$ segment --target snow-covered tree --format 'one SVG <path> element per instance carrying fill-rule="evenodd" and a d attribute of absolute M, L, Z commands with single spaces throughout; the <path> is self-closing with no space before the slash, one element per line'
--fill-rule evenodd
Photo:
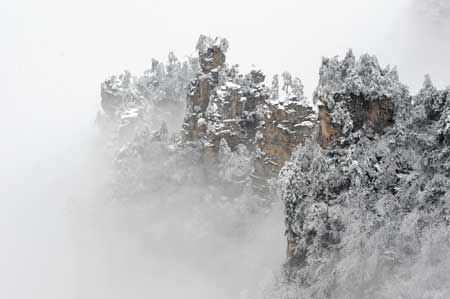
<path fill-rule="evenodd" d="M 278 99 L 279 95 L 279 82 L 278 75 L 274 75 L 272 80 L 271 93 L 271 99 Z"/>
<path fill-rule="evenodd" d="M 290 94 L 289 93 L 292 89 L 293 82 L 292 81 L 292 76 L 288 71 L 287 73 L 286 71 L 282 73 L 283 83 L 282 89 L 286 94 Z"/>
<path fill-rule="evenodd" d="M 304 87 L 302 82 L 299 77 L 295 77 L 292 84 L 292 92 L 297 102 L 302 102 L 305 100 L 304 91 L 303 93 Z"/>
<path fill-rule="evenodd" d="M 289 245 L 288 277 L 300 287 L 298 293 L 310 298 L 420 298 L 450 293 L 449 284 L 432 287 L 414 286 L 422 277 L 419 268 L 423 267 L 430 281 L 444 281 L 450 278 L 450 272 L 445 272 L 450 262 L 446 257 L 438 259 L 442 266 L 439 271 L 432 271 L 433 264 L 428 258 L 431 237 L 440 246 L 431 246 L 435 255 L 442 248 L 450 249 L 447 236 L 439 232 L 445 231 L 450 224 L 449 209 L 450 165 L 448 158 L 450 90 L 437 90 L 427 75 L 423 87 L 414 98 L 414 104 L 403 105 L 407 96 L 395 70 L 379 68 L 377 60 L 372 56 L 364 55 L 356 63 L 349 53 L 343 63 L 333 59 L 324 61 L 319 86 L 315 94 L 331 111 L 333 120 L 342 118 L 342 123 L 352 123 L 354 116 L 335 99 L 338 92 L 357 91 L 371 100 L 382 94 L 393 97 L 397 112 L 393 126 L 378 136 L 358 131 L 359 136 L 344 146 L 333 145 L 323 148 L 313 142 L 299 148 L 280 175 L 282 198 L 285 204 L 287 234 Z M 414 292 L 405 291 L 405 286 L 416 288 Z"/>

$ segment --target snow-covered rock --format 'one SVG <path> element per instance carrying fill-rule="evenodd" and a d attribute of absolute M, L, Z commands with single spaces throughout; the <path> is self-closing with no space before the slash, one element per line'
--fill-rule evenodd
<path fill-rule="evenodd" d="M 395 107 L 401 107 L 402 103 L 409 101 L 407 87 L 400 82 L 396 68 L 381 68 L 376 57 L 364 54 L 357 61 L 350 49 L 344 59 L 340 61 L 337 57 L 329 58 L 323 58 L 320 73 L 319 84 L 314 93 L 314 102 L 319 103 L 319 115 L 320 131 L 319 138 L 321 146 L 325 147 L 332 142 L 344 145 L 348 144 L 348 138 L 353 138 L 355 133 L 362 129 L 374 131 L 381 134 L 385 128 L 392 125 L 394 119 Z"/>
<path fill-rule="evenodd" d="M 274 82 L 271 90 L 264 85 L 265 74 L 259 69 L 254 68 L 246 75 L 240 74 L 237 65 L 230 67 L 225 63 L 225 52 L 229 45 L 221 38 L 213 38 L 201 36 L 198 42 L 197 49 L 199 53 L 200 64 L 207 65 L 214 61 L 214 66 L 203 67 L 191 84 L 191 90 L 187 98 L 187 110 L 183 130 L 185 140 L 207 143 L 208 157 L 214 161 L 217 157 L 221 141 L 224 139 L 233 152 L 241 145 L 245 146 L 250 152 L 258 151 L 252 176 L 263 180 L 276 176 L 283 165 L 290 157 L 293 150 L 311 136 L 317 119 L 314 109 L 306 103 L 306 99 L 303 94 L 303 86 L 299 78 L 294 78 L 287 72 L 283 73 L 281 91 Z M 199 126 L 198 119 L 206 119 L 208 126 Z"/>
<path fill-rule="evenodd" d="M 404 298 L 422 298 L 426 294 L 450 292 L 448 285 L 428 286 L 422 280 L 421 272 L 427 273 L 429 281 L 444 281 L 450 278 L 450 272 L 444 270 L 448 265 L 448 256 L 442 254 L 439 248 L 449 249 L 447 234 L 450 217 L 450 154 L 448 148 L 449 109 L 450 105 L 449 89 L 438 91 L 427 76 L 423 89 L 411 99 L 400 82 L 384 78 L 389 72 L 381 71 L 375 58 L 365 55 L 357 64 L 349 53 L 344 61 L 334 59 L 325 61 L 316 95 L 323 105 L 328 117 L 341 125 L 339 135 L 345 137 L 345 146 L 340 142 L 322 142 L 323 128 L 319 135 L 318 143 L 313 141 L 298 149 L 280 175 L 281 192 L 285 207 L 288 261 L 286 275 L 290 281 L 295 281 L 299 293 L 308 298 L 396 298 L 391 291 L 401 289 Z M 387 103 L 393 104 L 390 125 L 379 131 L 363 127 L 370 125 L 372 109 L 369 103 Z M 432 251 L 443 264 L 439 266 L 424 262 Z M 430 249 L 429 237 L 441 245 Z M 353 79 L 347 78 L 348 72 L 356 74 Z M 349 127 L 347 132 L 343 127 L 347 122 Z M 417 293 L 408 292 L 413 287 Z M 355 105 L 361 110 L 351 109 Z M 349 84 L 355 86 L 348 89 Z"/>

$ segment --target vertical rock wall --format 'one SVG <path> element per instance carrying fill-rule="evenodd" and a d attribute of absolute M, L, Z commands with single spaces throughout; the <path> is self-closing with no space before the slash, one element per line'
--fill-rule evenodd
<path fill-rule="evenodd" d="M 185 142 L 200 142 L 204 145 L 208 159 L 213 161 L 217 158 L 222 138 L 233 151 L 241 144 L 255 154 L 253 176 L 256 181 L 260 180 L 263 184 L 266 179 L 276 176 L 297 146 L 311 136 L 317 122 L 317 117 L 313 108 L 305 104 L 300 80 L 296 78 L 296 95 L 282 101 L 278 98 L 274 98 L 272 90 L 264 85 L 265 75 L 259 70 L 255 69 L 245 75 L 240 74 L 236 66 L 229 67 L 225 62 L 228 45 L 225 39 L 201 36 L 197 44 L 201 70 L 191 84 L 191 91 L 187 98 L 187 108 L 185 120 L 183 127 L 183 134 Z M 285 76 L 292 80 L 287 72 Z"/>

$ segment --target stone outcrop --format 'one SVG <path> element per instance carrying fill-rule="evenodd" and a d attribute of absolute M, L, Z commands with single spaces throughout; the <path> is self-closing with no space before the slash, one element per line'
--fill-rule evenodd
<path fill-rule="evenodd" d="M 352 122 L 352 128 L 344 133 L 344 127 L 338 123 L 332 122 L 332 112 L 326 105 L 319 105 L 319 142 L 322 147 L 326 147 L 331 143 L 344 137 L 348 137 L 350 133 L 354 133 L 362 129 L 371 129 L 377 133 L 382 133 L 385 128 L 393 124 L 394 110 L 393 100 L 383 96 L 378 99 L 370 100 L 366 100 L 364 95 L 344 94 L 334 94 L 334 103 L 343 108 L 347 113 Z"/>
<path fill-rule="evenodd" d="M 319 85 L 314 94 L 314 100 L 319 103 L 319 133 L 318 140 L 321 147 L 326 147 L 331 143 L 343 145 L 348 145 L 351 139 L 358 138 L 355 133 L 361 130 L 367 132 L 382 133 L 385 128 L 393 125 L 394 113 L 394 100 L 403 98 L 407 88 L 399 82 L 396 70 L 388 68 L 382 69 L 379 65 L 375 56 L 364 55 L 357 61 L 350 50 L 341 62 L 336 58 L 329 59 L 325 57 L 322 62 Z"/>
<path fill-rule="evenodd" d="M 218 38 L 212 39 L 210 36 L 200 35 L 199 39 L 197 43 L 196 50 L 198 51 L 200 66 L 203 73 L 208 73 L 217 70 L 225 64 L 226 57 L 225 53 L 228 48 L 228 41 L 223 38 Z"/>
<path fill-rule="evenodd" d="M 213 156 L 218 153 L 221 139 L 225 139 L 228 145 L 232 150 L 236 149 L 237 145 L 242 144 L 249 148 L 254 148 L 255 129 L 259 120 L 256 112 L 265 102 L 269 97 L 267 88 L 262 83 L 261 79 L 262 73 L 254 72 L 246 76 L 240 75 L 236 65 L 230 68 L 225 63 L 225 54 L 229 43 L 223 38 L 212 38 L 201 35 L 197 44 L 201 69 L 191 84 L 190 93 L 187 97 L 187 109 L 183 129 L 183 134 L 185 141 L 202 142 L 209 153 Z"/>
<path fill-rule="evenodd" d="M 167 142 L 176 155 L 177 150 L 198 151 L 207 174 L 214 181 L 219 176 L 231 184 L 246 185 L 249 181 L 256 182 L 255 186 L 265 186 L 267 179 L 277 176 L 280 170 L 296 148 L 312 135 L 317 123 L 316 111 L 305 100 L 301 80 L 285 71 L 280 77 L 275 74 L 271 89 L 264 84 L 266 77 L 260 69 L 254 68 L 246 74 L 239 73 L 239 66 L 226 64 L 226 55 L 229 45 L 226 39 L 201 35 L 196 46 L 198 56 L 181 62 L 171 51 L 165 64 L 153 59 L 151 67 L 140 76 L 133 76 L 127 71 L 118 76 L 112 76 L 102 83 L 101 90 L 103 113 L 99 113 L 98 123 L 109 132 L 110 138 L 118 148 L 134 143 L 139 132 L 151 132 L 152 137 L 164 121 L 169 125 L 168 130 L 178 132 L 179 128 L 176 120 L 181 103 L 186 101 L 181 133 Z M 226 152 L 229 147 L 230 154 L 221 156 L 221 152 Z"/>
<path fill-rule="evenodd" d="M 118 76 L 112 76 L 105 80 L 101 85 L 101 106 L 105 112 L 111 114 L 118 110 L 124 102 L 127 94 L 127 90 L 129 87 L 131 75 L 127 70 L 124 73 Z"/>
<path fill-rule="evenodd" d="M 424 86 L 417 96 L 411 97 L 404 85 L 400 83 L 395 69 L 381 68 L 375 57 L 364 55 L 356 62 L 351 51 L 344 60 L 324 59 L 321 67 L 319 85 L 315 93 L 315 100 L 319 102 L 319 129 L 317 139 L 298 149 L 280 175 L 281 192 L 285 207 L 288 262 L 285 267 L 288 278 L 300 283 L 304 296 L 310 298 L 387 298 L 390 294 L 383 291 L 384 286 L 400 281 L 407 285 L 415 284 L 419 280 L 409 280 L 413 276 L 418 276 L 416 269 L 430 268 L 428 273 L 435 273 L 433 266 L 417 262 L 425 258 L 423 253 L 429 254 L 428 240 L 442 244 L 446 243 L 449 221 L 450 155 L 448 150 L 449 114 L 449 89 L 437 90 L 427 76 Z M 408 274 L 398 280 L 398 273 Z"/>
<path fill-rule="evenodd" d="M 263 202 L 269 202 L 266 197 L 244 189 L 251 181 L 268 187 L 267 180 L 281 172 L 278 180 L 285 209 L 287 248 L 286 277 L 302 290 L 297 293 L 306 298 L 392 298 L 392 293 L 381 293 L 393 282 L 409 286 L 421 283 L 422 279 L 410 280 L 419 270 L 426 269 L 431 281 L 448 281 L 448 231 L 450 220 L 450 89 L 438 90 L 427 76 L 423 87 L 417 96 L 411 97 L 394 69 L 380 67 L 375 56 L 363 55 L 357 61 L 350 50 L 343 60 L 323 58 L 319 82 L 313 98 L 318 105 L 318 112 L 306 102 L 301 81 L 284 72 L 281 79 L 275 75 L 271 89 L 264 85 L 265 75 L 257 68 L 245 75 L 239 73 L 238 67 L 225 64 L 228 42 L 224 39 L 201 36 L 197 45 L 199 58 L 182 65 L 170 54 L 167 68 L 154 61 L 152 69 L 138 79 L 127 74 L 107 79 L 101 86 L 102 104 L 105 115 L 99 118 L 113 120 L 118 137 L 128 134 L 135 137 L 118 142 L 116 157 L 115 198 L 136 198 L 147 200 L 149 193 L 174 192 L 169 186 L 186 185 L 188 190 L 198 185 L 207 203 L 219 197 L 235 204 L 252 202 L 255 194 Z M 159 117 L 164 114 L 154 108 L 163 102 L 184 100 L 186 91 L 182 87 L 188 78 L 190 83 L 186 101 L 187 105 L 181 134 L 170 136 L 168 127 Z M 164 115 L 170 126 L 171 115 Z"/>
<path fill-rule="evenodd" d="M 133 140 L 137 130 L 144 129 L 157 130 L 164 121 L 169 125 L 170 130 L 179 130 L 184 113 L 186 92 L 188 85 L 199 69 L 198 59 L 190 57 L 184 61 L 179 60 L 171 51 L 168 56 L 168 61 L 164 64 L 152 58 L 152 66 L 139 76 L 133 76 L 130 72 L 126 71 L 117 76 L 111 76 L 101 83 L 101 105 L 104 111 L 98 113 L 97 120 L 98 124 L 110 139 L 117 141 L 119 146 Z"/>
<path fill-rule="evenodd" d="M 276 176 L 286 161 L 288 161 L 298 145 L 304 144 L 306 140 L 312 136 L 317 122 L 317 117 L 315 112 L 312 107 L 294 100 L 286 103 L 280 102 L 273 103 L 268 101 L 264 115 L 264 119 L 260 124 L 256 139 L 257 155 L 255 161 L 255 166 L 254 175 L 258 177 L 264 178 Z"/>
<path fill-rule="evenodd" d="M 313 182 L 318 186 L 312 196 L 308 187 L 304 186 L 299 190 L 290 192 L 289 196 L 301 196 L 301 194 L 309 194 L 305 198 L 312 197 L 310 203 L 295 201 L 294 205 L 287 200 L 287 210 L 288 217 L 296 218 L 299 213 L 315 213 L 318 218 L 320 214 L 318 207 L 311 204 L 323 205 L 328 210 L 322 215 L 326 215 L 333 209 L 329 207 L 342 192 L 346 192 L 351 184 L 351 179 L 345 173 L 351 165 L 344 164 L 349 162 L 345 153 L 352 150 L 351 146 L 357 144 L 361 140 L 374 139 L 376 135 L 384 134 L 387 129 L 393 127 L 396 114 L 395 104 L 399 107 L 410 100 L 406 87 L 400 83 L 396 70 L 388 68 L 382 69 L 379 65 L 375 56 L 364 55 L 357 61 L 350 50 L 341 62 L 337 57 L 330 59 L 324 58 L 320 71 L 319 84 L 314 94 L 314 101 L 319 102 L 318 109 L 319 128 L 316 141 L 324 149 L 321 153 L 310 144 L 308 151 L 316 153 L 307 153 L 299 163 L 307 163 L 312 154 L 319 165 L 317 169 L 310 165 L 302 166 L 304 170 L 310 168 L 310 175 L 317 179 L 322 176 L 321 182 Z M 303 231 L 297 226 L 288 226 L 288 253 L 291 258 L 305 255 L 304 243 L 310 243 L 311 234 L 318 234 L 315 227 L 311 233 Z M 324 238 L 332 242 L 338 242 L 339 232 L 335 231 Z M 328 222 L 324 225 L 330 227 L 323 232 L 328 234 L 333 225 Z M 341 229 L 340 220 L 336 220 L 335 227 Z M 300 153 L 307 150 L 300 148 Z M 333 163 L 339 164 L 334 167 Z"/>
<path fill-rule="evenodd" d="M 224 39 L 201 36 L 197 44 L 201 70 L 191 84 L 190 93 L 187 98 L 187 110 L 183 128 L 183 134 L 185 142 L 201 142 L 204 146 L 207 159 L 211 162 L 216 161 L 222 139 L 233 152 L 239 145 L 243 145 L 252 152 L 256 152 L 253 175 L 255 179 L 265 180 L 276 175 L 298 145 L 302 143 L 311 136 L 316 123 L 317 117 L 313 108 L 305 103 L 301 81 L 297 77 L 294 83 L 286 83 L 281 93 L 275 92 L 264 85 L 265 76 L 261 70 L 253 69 L 246 75 L 239 74 L 237 65 L 230 67 L 225 63 L 225 54 L 229 44 Z M 284 73 L 284 77 L 292 81 L 290 74 Z"/>

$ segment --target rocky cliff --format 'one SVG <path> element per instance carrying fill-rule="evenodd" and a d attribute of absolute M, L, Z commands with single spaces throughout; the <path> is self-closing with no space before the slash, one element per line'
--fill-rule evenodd
<path fill-rule="evenodd" d="M 311 105 L 307 105 L 304 96 L 300 79 L 295 78 L 294 82 L 284 82 L 283 91 L 279 91 L 278 83 L 269 88 L 264 84 L 265 76 L 261 70 L 256 69 L 252 70 L 246 75 L 240 74 L 237 65 L 230 67 L 225 64 L 228 43 L 225 39 L 201 36 L 197 45 L 201 69 L 191 84 L 190 93 L 187 97 L 187 109 L 183 129 L 184 140 L 188 142 L 201 142 L 205 148 L 207 160 L 213 162 L 217 160 L 221 144 L 229 146 L 234 152 L 240 144 L 249 151 L 255 153 L 252 175 L 254 179 L 262 181 L 268 178 L 275 177 L 297 146 L 304 143 L 306 139 L 310 137 L 317 122 L 315 112 Z M 283 78 L 290 77 L 290 73 L 285 73 Z M 274 77 L 274 81 L 278 82 L 278 78 Z"/>
<path fill-rule="evenodd" d="M 347 140 L 356 138 L 355 133 L 361 131 L 367 132 L 382 133 L 385 128 L 393 124 L 394 116 L 394 100 L 403 97 L 406 89 L 399 81 L 396 69 L 381 69 L 375 56 L 363 55 L 357 62 L 351 50 L 341 62 L 337 57 L 331 58 L 324 58 L 320 70 L 319 84 L 314 93 L 314 100 L 319 103 L 319 124 L 320 132 L 318 138 L 322 147 L 327 147 L 330 143 L 344 145 Z"/>
<path fill-rule="evenodd" d="M 179 60 L 174 53 L 170 52 L 166 64 L 152 59 L 151 67 L 139 76 L 132 75 L 129 71 L 125 71 L 121 74 L 111 76 L 101 83 L 101 104 L 103 111 L 98 114 L 97 121 L 104 132 L 108 131 L 111 139 L 119 140 L 121 144 L 125 144 L 134 138 L 136 131 L 145 127 L 150 130 L 157 130 L 164 121 L 168 125 L 170 130 L 178 129 L 182 122 L 188 85 L 199 69 L 198 59 L 190 57 L 183 61 Z"/>
<path fill-rule="evenodd" d="M 263 111 L 264 119 L 259 123 L 256 139 L 257 154 L 255 164 L 254 175 L 260 178 L 265 178 L 277 176 L 284 163 L 290 159 L 292 152 L 296 150 L 297 146 L 304 144 L 306 140 L 312 137 L 314 130 L 317 126 L 317 117 L 313 108 L 298 101 L 294 98 L 285 102 L 276 102 L 270 101 L 265 104 Z"/>
<path fill-rule="evenodd" d="M 199 57 L 180 62 L 171 52 L 165 65 L 153 59 L 151 68 L 141 76 L 133 76 L 128 72 L 108 78 L 101 86 L 102 106 L 104 112 L 98 116 L 99 123 L 110 136 L 118 153 L 115 159 L 118 163 L 118 185 L 146 186 L 143 171 L 138 170 L 150 159 L 144 159 L 140 153 L 150 151 L 157 142 L 158 154 L 164 148 L 160 163 L 183 156 L 189 151 L 194 157 L 198 167 L 204 169 L 198 177 L 218 186 L 225 186 L 224 190 L 233 190 L 237 194 L 244 192 L 249 185 L 267 190 L 267 179 L 275 178 L 296 147 L 311 137 L 317 123 L 316 112 L 303 95 L 303 86 L 300 79 L 284 72 L 281 77 L 275 75 L 270 88 L 265 85 L 265 74 L 256 67 L 246 74 L 240 73 L 238 65 L 226 64 L 226 55 L 229 45 L 226 39 L 201 35 L 195 47 Z M 180 107 L 184 107 L 184 118 L 181 126 L 177 126 Z M 166 131 L 163 141 L 159 137 L 161 130 Z M 124 194 L 137 188 L 120 187 L 127 190 Z M 168 127 L 159 129 L 160 125 L 168 123 Z M 141 159 L 141 163 L 134 161 Z"/>
<path fill-rule="evenodd" d="M 411 97 L 406 88 L 399 80 L 395 69 L 380 67 L 375 57 L 364 55 L 357 62 L 350 51 L 342 61 L 335 58 L 322 60 L 319 85 L 315 92 L 315 99 L 319 104 L 320 129 L 316 141 L 300 148 L 282 172 L 282 198 L 285 204 L 288 261 L 285 274 L 295 285 L 298 293 L 310 298 L 424 298 L 436 293 L 436 288 L 427 285 L 427 281 L 444 281 L 448 279 L 448 254 L 441 254 L 442 250 L 448 250 L 449 201 L 448 194 L 450 180 L 448 147 L 446 141 L 448 122 L 446 111 L 450 105 L 449 90 L 437 91 L 427 76 L 423 88 L 417 96 Z M 418 268 L 426 278 L 417 273 Z M 448 294 L 448 290 L 440 290 Z"/>
<path fill-rule="evenodd" d="M 221 138 L 225 140 L 233 151 L 239 143 L 249 147 L 254 147 L 255 130 L 259 121 L 257 112 L 269 97 L 268 89 L 262 84 L 264 77 L 253 76 L 254 72 L 245 76 L 239 73 L 238 66 L 234 65 L 230 69 L 225 63 L 225 54 L 228 47 L 228 42 L 220 38 L 213 39 L 202 35 L 198 42 L 197 48 L 199 55 L 201 70 L 191 84 L 190 93 L 187 97 L 187 106 L 186 115 L 183 127 L 183 134 L 186 141 L 202 142 L 209 152 L 218 153 Z"/>
<path fill-rule="evenodd" d="M 165 195 L 192 191 L 202 204 L 216 204 L 225 209 L 260 211 L 267 207 L 267 198 L 277 198 L 267 191 L 269 187 L 268 179 L 277 178 L 284 207 L 287 242 L 287 263 L 274 288 L 267 291 L 267 298 L 430 298 L 437 294 L 449 294 L 450 245 L 448 232 L 450 223 L 450 151 L 450 89 L 437 90 L 427 75 L 420 93 L 412 97 L 394 68 L 380 66 L 376 57 L 365 54 L 357 60 L 350 50 L 344 58 L 324 58 L 321 65 L 319 83 L 313 95 L 315 105 L 310 105 L 304 95 L 301 80 L 286 73 L 274 76 L 270 87 L 266 86 L 264 73 L 256 68 L 242 75 L 237 65 L 227 65 L 226 56 L 229 45 L 226 39 L 201 36 L 197 44 L 198 57 L 180 63 L 172 53 L 166 66 L 154 60 L 151 69 L 142 76 L 136 77 L 127 72 L 107 79 L 101 87 L 103 113 L 98 118 L 100 123 L 112 137 L 114 166 L 113 198 L 146 199 L 150 194 Z M 176 126 L 171 121 L 181 110 L 185 112 Z"/>

